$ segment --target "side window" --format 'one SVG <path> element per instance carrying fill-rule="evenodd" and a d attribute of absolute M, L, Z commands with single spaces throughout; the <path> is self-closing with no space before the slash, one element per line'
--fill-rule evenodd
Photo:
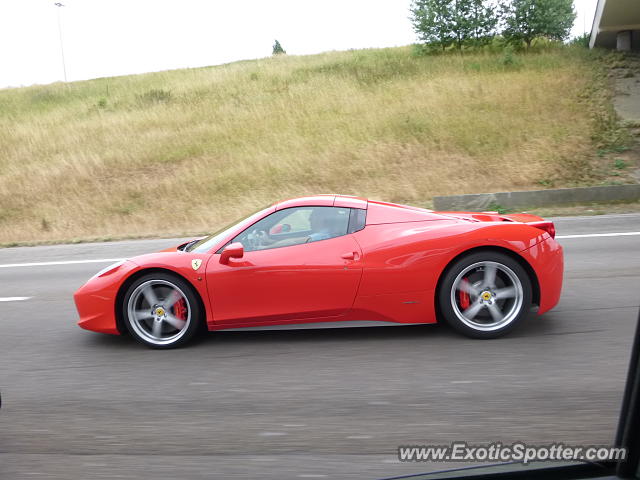
<path fill-rule="evenodd" d="M 361 209 L 354 209 L 356 208 L 352 209 L 351 208 L 349 225 L 348 229 L 348 233 L 353 233 L 363 229 L 366 223 L 366 216 L 367 210 Z"/>
<path fill-rule="evenodd" d="M 303 232 L 307 232 L 311 229 L 310 224 L 310 220 L 311 210 L 303 208 L 295 208 L 290 212 L 271 229 L 271 234 L 282 234 Z"/>
<path fill-rule="evenodd" d="M 350 226 L 351 209 L 339 207 L 304 206 L 306 207 L 296 207 L 277 211 L 252 225 L 231 241 L 243 243 L 245 251 L 262 250 L 295 245 L 329 239 L 347 234 Z"/>

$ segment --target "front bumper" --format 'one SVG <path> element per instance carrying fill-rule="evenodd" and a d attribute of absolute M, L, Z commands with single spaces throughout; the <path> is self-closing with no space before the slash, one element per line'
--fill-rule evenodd
<path fill-rule="evenodd" d="M 139 268 L 136 264 L 127 261 L 113 269 L 91 279 L 74 293 L 74 301 L 80 317 L 78 324 L 81 328 L 93 331 L 117 335 L 121 333 L 118 328 L 116 317 L 116 299 L 118 292 L 124 281 L 133 271 Z"/>

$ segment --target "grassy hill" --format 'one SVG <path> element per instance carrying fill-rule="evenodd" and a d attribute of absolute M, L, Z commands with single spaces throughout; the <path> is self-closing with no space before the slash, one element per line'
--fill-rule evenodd
<path fill-rule="evenodd" d="M 519 55 L 486 52 L 461 55 L 416 56 L 409 48 L 336 52 L 304 57 L 286 56 L 219 66 L 15 89 L 0 90 L 0 243 L 205 232 L 275 200 L 304 194 L 336 192 L 427 206 L 433 195 L 572 185 L 605 181 L 608 175 L 595 152 L 617 141 L 617 132 L 600 64 L 585 49 L 559 48 Z"/>

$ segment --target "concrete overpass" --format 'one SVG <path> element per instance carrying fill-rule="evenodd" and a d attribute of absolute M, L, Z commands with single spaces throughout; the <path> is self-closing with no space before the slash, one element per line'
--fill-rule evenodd
<path fill-rule="evenodd" d="M 640 51 L 640 0 L 598 0 L 596 11 L 590 37 L 590 48 L 597 47 L 612 48 L 624 51 Z"/>

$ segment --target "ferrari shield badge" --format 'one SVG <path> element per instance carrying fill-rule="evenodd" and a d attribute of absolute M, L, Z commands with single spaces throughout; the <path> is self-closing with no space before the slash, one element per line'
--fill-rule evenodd
<path fill-rule="evenodd" d="M 202 261 L 201 259 L 192 259 L 191 264 L 193 269 L 196 271 L 200 268 Z"/>

